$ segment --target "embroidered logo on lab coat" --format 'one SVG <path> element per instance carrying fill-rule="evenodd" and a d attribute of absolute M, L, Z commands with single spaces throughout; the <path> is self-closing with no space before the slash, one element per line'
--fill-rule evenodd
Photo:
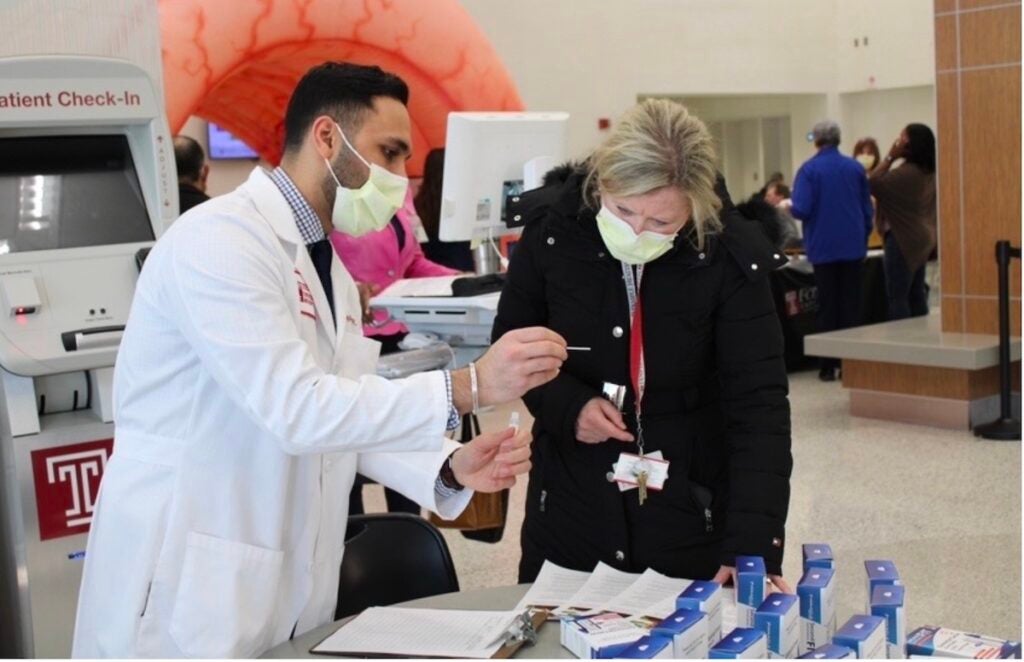
<path fill-rule="evenodd" d="M 299 307 L 300 314 L 314 320 L 318 319 L 313 296 L 309 287 L 302 275 L 298 270 L 294 270 L 297 280 Z"/>

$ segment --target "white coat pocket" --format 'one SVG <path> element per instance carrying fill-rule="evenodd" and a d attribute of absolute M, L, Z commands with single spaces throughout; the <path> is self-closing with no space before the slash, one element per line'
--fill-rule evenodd
<path fill-rule="evenodd" d="M 222 658 L 255 657 L 269 646 L 275 630 L 273 617 L 279 603 L 278 594 L 284 556 L 283 552 L 226 540 L 194 532 L 188 532 L 184 564 L 171 616 L 169 634 L 182 652 L 191 657 Z"/>
<path fill-rule="evenodd" d="M 336 371 L 342 377 L 355 380 L 362 376 L 376 373 L 376 367 L 380 355 L 381 343 L 362 336 L 359 331 L 346 330 L 339 342 Z"/>

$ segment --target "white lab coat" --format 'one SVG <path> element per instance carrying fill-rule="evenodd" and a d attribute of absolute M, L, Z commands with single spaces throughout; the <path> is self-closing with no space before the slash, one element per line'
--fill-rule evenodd
<path fill-rule="evenodd" d="M 257 168 L 242 187 L 186 213 L 156 244 L 142 271 L 115 369 L 115 448 L 106 470 L 89 539 L 78 608 L 73 655 L 88 657 L 248 657 L 333 619 L 350 493 L 356 471 L 403 493 L 445 517 L 455 517 L 468 503 L 469 490 L 435 504 L 434 482 L 445 457 L 457 446 L 443 437 L 448 414 L 444 377 L 439 371 L 390 382 L 372 375 L 380 345 L 362 336 L 358 293 L 351 278 L 336 258 L 331 270 L 338 322 L 335 331 L 325 294 L 285 199 L 264 171 Z"/>

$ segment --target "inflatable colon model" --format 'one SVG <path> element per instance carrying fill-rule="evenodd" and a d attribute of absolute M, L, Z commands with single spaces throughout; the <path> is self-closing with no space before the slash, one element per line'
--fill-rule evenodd
<path fill-rule="evenodd" d="M 377 65 L 403 78 L 409 86 L 414 152 L 409 168 L 411 176 L 421 174 L 423 158 L 431 148 L 444 146 L 447 113 L 462 110 L 521 110 L 523 106 L 513 82 L 491 45 L 464 9 L 454 0 L 159 0 L 167 116 L 172 134 L 177 133 L 192 114 L 222 126 L 256 150 L 266 162 L 278 163 L 282 148 L 284 110 L 295 84 L 309 68 L 325 61 L 345 61 Z"/>

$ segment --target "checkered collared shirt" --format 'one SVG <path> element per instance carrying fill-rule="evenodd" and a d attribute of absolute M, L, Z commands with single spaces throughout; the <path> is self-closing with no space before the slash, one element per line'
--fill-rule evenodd
<path fill-rule="evenodd" d="M 301 236 L 307 247 L 317 242 L 327 238 L 320 219 L 290 178 L 281 167 L 277 167 L 270 174 L 270 178 L 278 188 L 288 203 L 291 209 Z M 447 430 L 457 429 L 461 423 L 461 418 L 453 402 L 452 382 L 450 372 L 446 370 L 444 374 L 449 415 L 447 421 Z M 446 487 L 439 477 L 435 485 L 435 490 L 442 499 L 448 497 L 459 491 Z"/>
<path fill-rule="evenodd" d="M 277 167 L 270 173 L 270 177 L 287 201 L 293 213 L 298 228 L 306 246 L 313 244 L 326 238 L 322 223 L 315 212 L 289 177 L 282 168 Z"/>

